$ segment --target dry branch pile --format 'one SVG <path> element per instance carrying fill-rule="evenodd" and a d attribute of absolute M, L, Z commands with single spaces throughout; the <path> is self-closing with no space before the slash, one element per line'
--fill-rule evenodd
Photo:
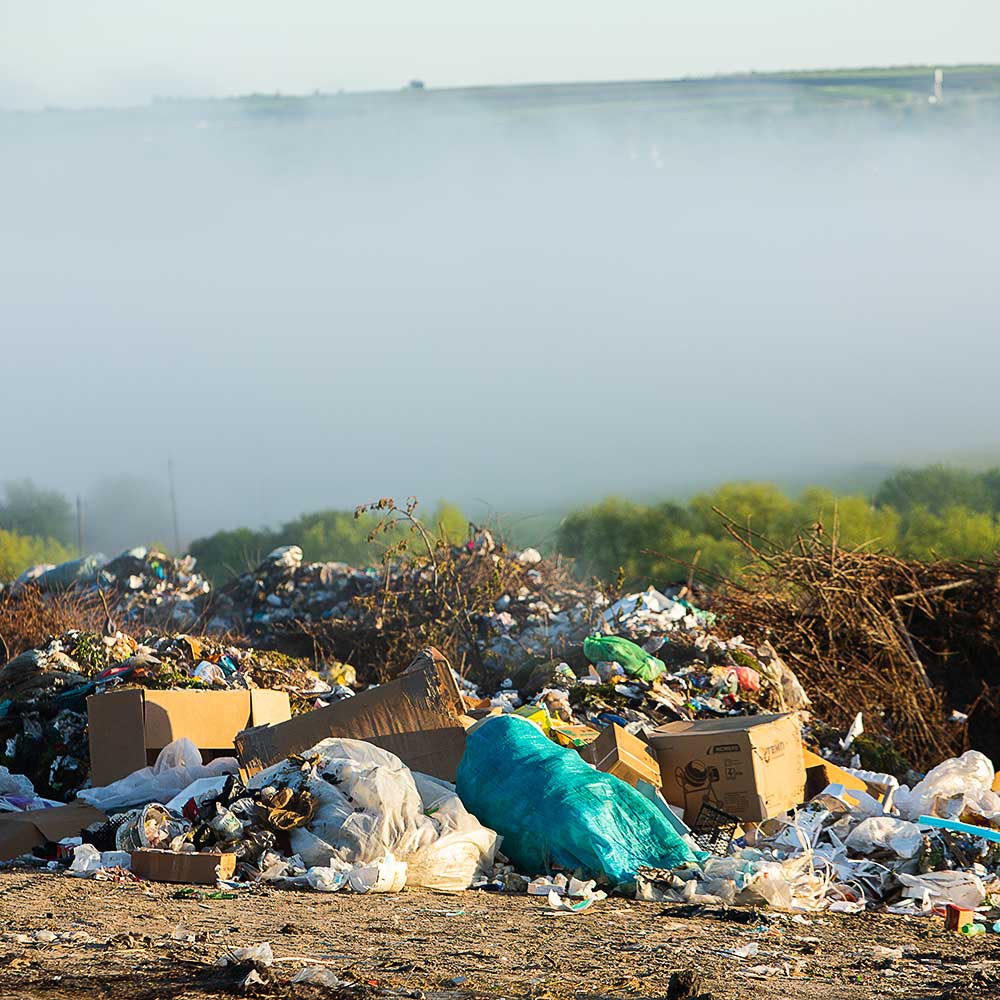
<path fill-rule="evenodd" d="M 864 548 L 845 550 L 819 525 L 786 550 L 730 521 L 730 533 L 745 545 L 755 559 L 741 586 L 727 585 L 715 603 L 730 631 L 770 639 L 807 688 L 817 716 L 837 726 L 846 727 L 859 709 L 864 712 L 867 729 L 889 735 L 897 748 L 919 766 L 929 766 L 972 745 L 997 759 L 1000 751 L 1000 563 L 914 562 Z"/>

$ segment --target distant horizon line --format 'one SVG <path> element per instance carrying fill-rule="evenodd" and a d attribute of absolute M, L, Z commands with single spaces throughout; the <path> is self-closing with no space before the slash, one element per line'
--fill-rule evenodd
<path fill-rule="evenodd" d="M 419 77 L 413 77 L 409 82 L 394 89 L 386 88 L 324 90 L 320 89 L 304 92 L 258 90 L 220 95 L 154 95 L 136 103 L 108 104 L 50 104 L 27 108 L 0 106 L 0 113 L 73 112 L 132 110 L 163 103 L 229 102 L 252 99 L 313 100 L 318 98 L 390 96 L 411 92 L 429 92 L 443 94 L 476 91 L 517 90 L 597 86 L 612 87 L 635 85 L 664 85 L 694 82 L 717 82 L 789 77 L 812 78 L 844 74 L 911 73 L 921 71 L 1000 71 L 1000 63 L 936 63 L 869 65 L 769 70 L 746 70 L 664 77 L 606 78 L 495 83 L 463 83 L 436 87 Z"/>

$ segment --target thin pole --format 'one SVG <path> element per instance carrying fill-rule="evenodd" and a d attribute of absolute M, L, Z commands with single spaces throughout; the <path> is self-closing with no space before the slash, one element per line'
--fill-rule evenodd
<path fill-rule="evenodd" d="M 172 517 L 174 549 L 174 556 L 180 556 L 181 550 L 177 507 L 174 474 L 174 468 L 172 458 L 168 456 L 167 467 L 168 471 L 169 489 Z"/>
<path fill-rule="evenodd" d="M 78 557 L 83 558 L 83 528 L 82 505 L 81 498 L 77 494 L 76 499 L 77 529 L 78 553 Z"/>

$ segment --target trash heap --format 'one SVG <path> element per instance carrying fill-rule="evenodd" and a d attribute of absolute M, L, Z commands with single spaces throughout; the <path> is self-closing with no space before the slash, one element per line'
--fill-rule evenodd
<path fill-rule="evenodd" d="M 891 776 L 847 769 L 848 779 L 864 774 L 864 780 L 828 786 L 797 811 L 769 819 L 737 842 L 731 853 L 668 872 L 645 869 L 639 873 L 638 897 L 656 901 L 706 904 L 769 905 L 788 910 L 856 913 L 875 906 L 902 915 L 925 916 L 949 906 L 979 912 L 1000 908 L 1000 798 L 994 789 L 998 780 L 990 760 L 975 750 L 940 763 L 910 789 Z"/>
<path fill-rule="evenodd" d="M 504 676 L 527 661 L 577 646 L 607 601 L 596 589 L 578 583 L 562 561 L 544 561 L 534 548 L 510 554 L 484 531 L 466 546 L 442 548 L 433 560 L 427 558 L 393 561 L 388 569 L 360 569 L 340 563 L 304 563 L 302 549 L 293 544 L 274 550 L 251 572 L 239 577 L 204 601 L 204 619 L 209 632 L 242 632 L 259 645 L 271 645 L 293 652 L 320 650 L 328 660 L 350 661 L 363 677 L 383 679 L 406 667 L 415 644 L 434 644 L 459 666 L 467 664 L 478 673 Z"/>
<path fill-rule="evenodd" d="M 399 678 L 340 698 L 317 699 L 313 710 L 234 734 L 232 755 L 207 757 L 189 737 L 181 737 L 160 748 L 155 762 L 88 789 L 65 806 L 46 801 L 15 771 L 0 771 L 0 859 L 32 855 L 73 875 L 218 885 L 235 893 L 263 883 L 314 891 L 395 892 L 409 886 L 453 892 L 468 889 L 536 894 L 553 910 L 580 912 L 614 892 L 663 903 L 770 906 L 797 912 L 857 913 L 872 907 L 917 917 L 939 913 L 974 934 L 1000 899 L 1000 782 L 988 757 L 974 750 L 945 761 L 922 776 L 865 771 L 855 745 L 865 735 L 861 717 L 839 738 L 812 722 L 803 730 L 804 711 L 747 712 L 731 689 L 730 675 L 751 694 L 795 692 L 794 676 L 769 652 L 747 665 L 741 640 L 714 646 L 703 638 L 711 619 L 690 609 L 683 615 L 648 591 L 606 611 L 633 618 L 637 636 L 676 617 L 656 652 L 674 648 L 736 660 L 725 675 L 693 658 L 677 668 L 618 633 L 593 633 L 580 646 L 589 671 L 571 681 L 568 664 L 559 672 L 569 703 L 575 690 L 641 686 L 646 699 L 663 686 L 672 721 L 614 718 L 580 712 L 573 722 L 561 722 L 552 688 L 516 707 L 503 697 L 479 705 L 437 649 L 423 649 Z M 147 647 L 162 654 L 190 636 Z M 203 683 L 200 699 L 222 695 Z M 80 638 L 64 647 L 79 656 Z M 102 642 L 110 655 L 120 637 Z"/>
<path fill-rule="evenodd" d="M 0 668 L 0 759 L 53 797 L 67 799 L 85 784 L 89 773 L 86 698 L 127 686 L 156 690 L 244 690 L 263 688 L 287 692 L 296 711 L 308 707 L 316 693 L 332 690 L 307 665 L 277 653 L 190 635 L 147 632 L 139 639 L 116 629 L 110 636 L 79 630 L 70 630 L 39 647 L 23 651 Z"/>
<path fill-rule="evenodd" d="M 169 632 L 71 631 L 16 656 L 0 670 L 0 715 L 5 751 L 0 778 L 0 861 L 30 855 L 79 875 L 212 884 L 237 892 L 265 882 L 312 891 L 396 892 L 406 887 L 526 893 L 543 897 L 551 909 L 578 912 L 614 892 L 663 903 L 770 906 L 800 912 L 858 913 L 873 907 L 919 917 L 939 912 L 963 927 L 977 927 L 1000 897 L 1000 785 L 989 757 L 976 751 L 946 756 L 926 774 L 915 773 L 886 737 L 885 712 L 839 708 L 833 724 L 812 714 L 817 698 L 796 677 L 816 674 L 799 647 L 775 630 L 755 627 L 750 598 L 726 619 L 700 607 L 687 587 L 648 589 L 614 599 L 578 583 L 530 549 L 509 556 L 483 532 L 467 546 L 374 571 L 305 562 L 297 546 L 284 547 L 217 595 L 203 595 L 196 609 L 215 634 L 249 631 L 260 645 Z M 807 620 L 808 611 L 782 598 L 759 619 Z M 918 623 L 912 620 L 894 633 L 893 650 Z M 307 649 L 317 671 L 287 656 Z M 784 654 L 795 650 L 794 673 Z"/>
<path fill-rule="evenodd" d="M 252 572 L 243 575 L 207 600 L 204 617 L 209 632 L 244 632 L 257 644 L 310 656 L 318 650 L 329 663 L 349 662 L 361 680 L 386 680 L 408 664 L 415 641 L 439 647 L 471 682 L 467 690 L 517 706 L 519 689 L 533 695 L 559 672 L 565 689 L 567 681 L 608 685 L 619 679 L 648 686 L 618 691 L 618 701 L 634 701 L 663 673 L 655 701 L 670 718 L 694 717 L 699 711 L 727 713 L 746 696 L 774 707 L 807 707 L 807 696 L 770 646 L 754 647 L 739 636 L 726 638 L 717 630 L 715 614 L 698 609 L 685 586 L 662 593 L 653 588 L 611 602 L 599 589 L 578 584 L 558 560 L 545 560 L 532 548 L 508 556 L 484 531 L 477 542 L 452 550 L 450 568 L 437 571 L 427 560 L 395 564 L 388 574 L 334 563 L 305 563 L 299 546 L 277 548 Z M 590 666 L 582 643 L 592 633 L 612 633 L 641 643 L 647 652 L 659 655 L 670 668 L 651 674 L 627 670 L 610 655 Z"/>
<path fill-rule="evenodd" d="M 156 624 L 190 628 L 197 618 L 199 604 L 211 590 L 211 584 L 195 571 L 196 559 L 189 555 L 175 559 L 153 548 L 136 547 L 109 560 L 102 554 L 94 554 L 59 565 L 44 564 L 31 567 L 9 584 L 13 594 L 31 585 L 46 595 L 72 593 L 83 597 L 102 595 L 120 624 Z"/>

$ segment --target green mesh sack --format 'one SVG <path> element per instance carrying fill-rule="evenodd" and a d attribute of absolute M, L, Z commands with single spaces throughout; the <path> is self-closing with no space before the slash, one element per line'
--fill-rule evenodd
<path fill-rule="evenodd" d="M 593 663 L 604 661 L 617 661 L 627 674 L 647 682 L 654 680 L 666 671 L 666 665 L 659 659 L 652 656 L 635 643 L 619 636 L 593 635 L 584 640 L 583 649 L 587 658 Z"/>
<path fill-rule="evenodd" d="M 638 867 L 672 868 L 696 859 L 657 806 L 617 777 L 593 769 L 573 750 L 557 746 L 529 721 L 511 714 L 486 719 L 470 731 L 457 776 L 457 792 L 464 805 L 486 826 L 503 835 L 501 850 L 521 872 L 535 875 L 561 869 L 624 888 L 632 887 Z"/>

